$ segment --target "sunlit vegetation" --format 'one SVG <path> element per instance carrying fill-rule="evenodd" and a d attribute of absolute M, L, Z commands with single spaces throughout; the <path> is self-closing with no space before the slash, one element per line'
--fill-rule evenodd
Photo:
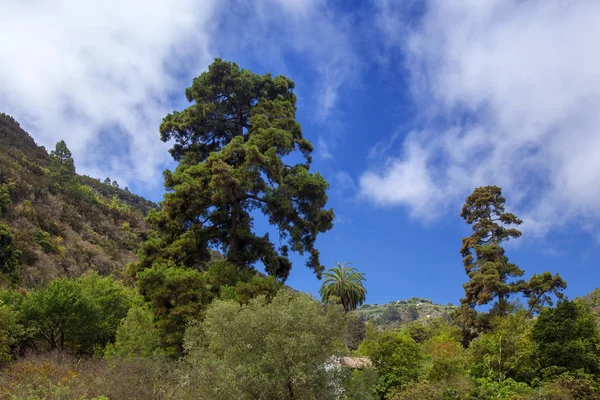
<path fill-rule="evenodd" d="M 160 126 L 161 140 L 172 141 L 176 170 L 165 172 L 166 195 L 160 206 L 144 200 L 108 177 L 104 181 L 77 175 L 73 156 L 63 140 L 49 153 L 37 145 L 12 117 L 0 114 L 0 273 L 0 399 L 263 399 L 267 400 L 538 399 L 600 399 L 599 290 L 571 301 L 562 294 L 567 282 L 550 271 L 524 278 L 525 268 L 510 262 L 504 244 L 521 236 L 519 217 L 507 211 L 501 189 L 493 185 L 474 189 L 460 213 L 473 232 L 456 243 L 461 252 L 466 284 L 458 306 L 433 304 L 429 299 L 413 298 L 382 305 L 366 305 L 368 266 L 336 265 L 327 270 L 321 263 L 315 239 L 333 226 L 333 211 L 327 207 L 327 183 L 321 175 L 310 171 L 312 146 L 295 120 L 296 102 L 293 82 L 287 77 L 255 74 L 218 59 L 185 90 L 190 107 L 167 115 Z M 284 285 L 292 266 L 290 251 L 307 256 L 307 266 L 322 282 L 319 300 Z M 253 218 L 263 216 L 279 234 L 277 240 L 254 230 Z"/>

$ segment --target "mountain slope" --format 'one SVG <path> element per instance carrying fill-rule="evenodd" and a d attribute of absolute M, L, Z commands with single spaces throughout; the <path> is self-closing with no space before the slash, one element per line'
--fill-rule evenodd
<path fill-rule="evenodd" d="M 21 251 L 21 273 L 20 284 L 27 287 L 42 285 L 59 276 L 78 276 L 88 270 L 97 271 L 101 274 L 120 273 L 125 264 L 136 259 L 135 251 L 140 242 L 146 237 L 148 230 L 144 222 L 144 215 L 149 209 L 157 206 L 141 197 L 88 177 L 57 170 L 52 158 L 44 148 L 37 145 L 30 135 L 10 116 L 0 113 L 0 187 L 10 195 L 10 203 L 5 212 L 0 215 L 0 224 L 8 225 L 12 234 L 14 246 Z M 0 275 L 0 284 L 8 281 Z"/>

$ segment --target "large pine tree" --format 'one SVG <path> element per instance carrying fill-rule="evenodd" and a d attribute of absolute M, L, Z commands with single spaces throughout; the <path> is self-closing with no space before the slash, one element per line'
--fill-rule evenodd
<path fill-rule="evenodd" d="M 545 304 L 552 304 L 551 293 L 560 299 L 566 284 L 558 274 L 553 276 L 548 271 L 538 275 L 534 274 L 528 282 L 520 278 L 525 272 L 517 265 L 510 262 L 505 254 L 503 243 L 511 239 L 519 238 L 522 234 L 516 227 L 523 222 L 515 215 L 505 211 L 505 199 L 500 188 L 496 186 L 477 187 L 467 198 L 461 212 L 463 219 L 472 226 L 472 235 L 462 239 L 461 253 L 463 257 L 463 264 L 469 280 L 464 285 L 465 297 L 460 300 L 461 306 L 458 313 L 459 318 L 466 328 L 472 328 L 476 325 L 475 316 L 475 307 L 492 304 L 491 315 L 506 316 L 510 310 L 509 297 L 519 293 L 527 296 L 530 312 L 538 312 Z"/>
<path fill-rule="evenodd" d="M 240 268 L 250 268 L 260 260 L 269 274 L 285 280 L 291 267 L 288 252 L 309 253 L 307 265 L 320 277 L 323 269 L 315 243 L 318 233 L 331 229 L 334 215 L 332 209 L 326 209 L 328 184 L 320 174 L 310 172 L 312 144 L 303 137 L 300 125 L 295 119 L 296 105 L 293 81 L 283 76 L 260 75 L 239 68 L 236 64 L 216 59 L 206 72 L 195 78 L 185 94 L 191 105 L 182 111 L 176 111 L 166 116 L 160 127 L 162 141 L 175 143 L 170 151 L 178 165 L 174 172 L 165 171 L 165 186 L 167 190 L 161 211 L 150 213 L 149 220 L 160 232 L 158 237 L 146 243 L 142 252 L 140 268 L 145 268 L 157 261 L 171 261 L 183 266 L 201 268 L 210 257 L 210 248 L 219 248 L 226 256 L 228 261 Z M 253 230 L 253 218 L 262 213 L 279 232 L 276 241 Z M 294 153 L 299 153 L 301 162 L 291 163 L 299 159 Z"/>

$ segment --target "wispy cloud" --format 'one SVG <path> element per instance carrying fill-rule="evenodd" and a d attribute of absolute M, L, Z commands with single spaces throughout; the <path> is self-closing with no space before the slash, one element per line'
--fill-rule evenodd
<path fill-rule="evenodd" d="M 504 187 L 510 203 L 527 221 L 525 228 L 541 235 L 557 225 L 589 218 L 597 220 L 600 216 L 600 116 L 600 57 L 595 50 L 596 38 L 600 37 L 600 3 L 593 1 L 566 2 L 560 1 L 455 1 L 431 0 L 418 24 L 408 25 L 406 20 L 391 17 L 389 4 L 381 12 L 389 13 L 378 20 L 391 48 L 402 54 L 411 77 L 411 90 L 426 119 L 423 129 L 408 134 L 383 166 L 379 163 L 361 177 L 361 192 L 379 205 L 399 204 L 408 207 L 413 217 L 422 218 L 454 212 L 467 194 L 477 185 L 494 184 Z"/>
<path fill-rule="evenodd" d="M 165 114 L 184 105 L 181 101 L 183 88 L 217 56 L 238 52 L 244 58 L 235 60 L 244 68 L 248 62 L 281 67 L 279 74 L 288 67 L 286 57 L 290 52 L 305 61 L 304 70 L 315 83 L 311 96 L 318 101 L 314 118 L 326 118 L 335 106 L 342 83 L 349 78 L 354 59 L 344 21 L 333 17 L 326 3 L 319 0 L 263 0 L 255 2 L 237 1 L 148 0 L 89 2 L 69 0 L 34 1 L 3 3 L 0 34 L 0 110 L 13 115 L 44 145 L 49 146 L 62 139 L 66 140 L 73 153 L 79 171 L 97 177 L 109 175 L 120 182 L 131 182 L 158 187 L 162 184 L 160 171 L 170 160 L 165 145 L 158 140 L 158 125 Z"/>

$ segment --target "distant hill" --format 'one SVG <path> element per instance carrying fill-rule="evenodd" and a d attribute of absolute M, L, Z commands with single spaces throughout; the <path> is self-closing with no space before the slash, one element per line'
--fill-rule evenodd
<path fill-rule="evenodd" d="M 52 158 L 44 148 L 37 145 L 31 136 L 21 128 L 18 122 L 8 115 L 0 113 L 0 187 L 8 190 L 10 201 L 8 208 L 0 217 L 0 224 L 8 225 L 13 236 L 15 247 L 21 251 L 21 285 L 26 287 L 42 285 L 59 276 L 77 276 L 88 270 L 97 271 L 101 274 L 119 273 L 125 264 L 136 259 L 135 251 L 142 240 L 147 236 L 148 230 L 144 222 L 144 215 L 157 205 L 139 196 L 93 178 L 57 170 L 53 167 Z M 0 277 L 0 287 L 7 282 Z"/>
<path fill-rule="evenodd" d="M 369 321 L 375 325 L 383 329 L 392 329 L 409 323 L 416 320 L 425 320 L 437 317 L 449 318 L 451 312 L 457 308 L 451 304 L 443 305 L 434 303 L 428 299 L 414 297 L 410 299 L 394 301 L 383 305 L 373 304 L 374 305 L 364 304 L 356 311 L 365 321 Z"/>
<path fill-rule="evenodd" d="M 600 317 L 600 288 L 597 288 L 590 293 L 584 296 L 577 298 L 581 301 L 591 306 L 596 315 Z"/>

